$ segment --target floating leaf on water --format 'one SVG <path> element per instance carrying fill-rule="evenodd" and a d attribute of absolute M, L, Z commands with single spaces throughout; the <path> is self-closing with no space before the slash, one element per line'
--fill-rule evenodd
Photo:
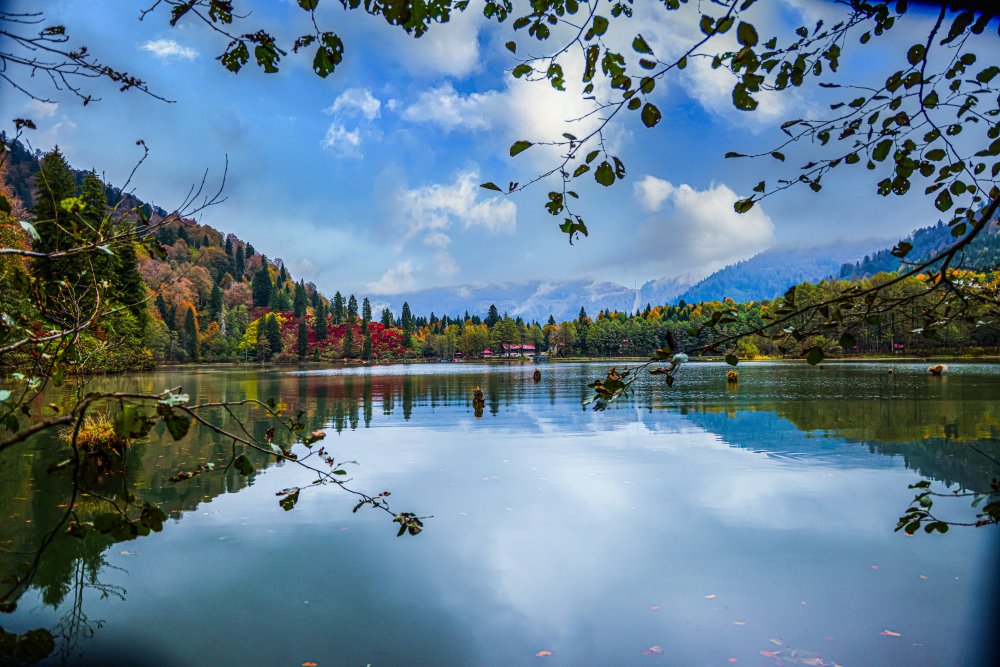
<path fill-rule="evenodd" d="M 718 596 L 715 594 L 710 594 L 705 596 L 705 599 L 714 599 Z"/>
<path fill-rule="evenodd" d="M 783 640 L 780 638 L 772 638 L 768 641 L 773 644 L 778 646 L 783 645 Z"/>
<path fill-rule="evenodd" d="M 537 657 L 544 657 L 553 655 L 553 652 L 548 650 L 541 650 L 534 655 Z"/>
<path fill-rule="evenodd" d="M 643 651 L 643 655 L 659 655 L 664 653 L 663 649 L 658 645 L 654 645 L 649 648 Z"/>
<path fill-rule="evenodd" d="M 733 657 L 729 657 L 726 661 L 730 663 L 734 663 L 738 662 L 737 658 Z"/>
<path fill-rule="evenodd" d="M 650 608 L 651 611 L 657 611 L 661 609 L 661 606 L 659 605 L 651 605 Z"/>
<path fill-rule="evenodd" d="M 746 625 L 746 622 L 744 621 L 733 621 L 733 624 L 741 626 Z"/>
<path fill-rule="evenodd" d="M 760 650 L 760 655 L 767 657 L 780 657 L 781 651 Z"/>
<path fill-rule="evenodd" d="M 303 664 L 302 662 L 302 667 L 317 667 L 317 663 L 313 662 L 304 662 Z"/>
<path fill-rule="evenodd" d="M 886 636 L 899 637 L 901 636 L 901 633 L 900 633 L 885 629 L 883 629 L 880 633 L 880 635 Z"/>
<path fill-rule="evenodd" d="M 877 570 L 880 568 L 876 565 L 872 565 L 871 568 L 873 570 Z"/>

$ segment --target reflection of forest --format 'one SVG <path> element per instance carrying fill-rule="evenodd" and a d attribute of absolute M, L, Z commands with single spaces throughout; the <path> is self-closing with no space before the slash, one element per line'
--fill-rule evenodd
<path fill-rule="evenodd" d="M 653 386 L 642 386 L 635 399 L 639 405 L 653 405 L 667 396 L 668 408 L 733 445 L 760 451 L 808 452 L 810 447 L 850 447 L 851 452 L 837 451 L 852 460 L 858 442 L 872 453 L 903 457 L 906 466 L 924 476 L 982 491 L 997 472 L 970 444 L 1000 458 L 1000 427 L 996 397 L 975 388 L 966 390 L 954 377 L 950 391 L 944 394 L 942 385 L 920 385 L 885 400 L 840 396 L 828 400 L 810 382 L 790 375 L 779 394 L 773 384 L 726 389 L 724 384 L 692 377 L 680 392 L 662 394 Z M 202 368 L 188 372 L 158 373 L 101 379 L 101 390 L 155 393 L 180 384 L 193 402 L 254 400 L 278 400 L 291 411 L 303 409 L 308 430 L 323 428 L 338 431 L 370 427 L 376 413 L 436 427 L 450 427 L 457 418 L 473 419 L 472 391 L 483 387 L 488 415 L 523 405 L 527 411 L 558 402 L 566 406 L 549 416 L 566 429 L 593 429 L 592 413 L 580 409 L 579 402 L 588 395 L 594 367 L 545 372 L 542 384 L 531 381 L 532 367 L 497 370 L 470 368 L 461 372 L 415 373 L 301 374 Z M 175 443 L 159 423 L 149 437 L 132 448 L 121 470 L 89 479 L 93 489 L 118 502 L 133 494 L 136 502 L 154 503 L 175 519 L 219 495 L 240 490 L 249 481 L 232 470 L 206 473 L 177 484 L 169 477 L 211 461 L 221 468 L 230 460 L 233 444 L 215 432 L 197 428 Z M 58 437 L 50 436 L 0 455 L 0 504 L 3 529 L 0 541 L 0 579 L 16 571 L 62 518 L 71 495 L 70 469 L 49 473 L 48 466 L 67 457 L 68 448 Z M 60 535 L 46 551 L 31 585 L 48 605 L 60 605 L 79 582 L 95 585 L 103 554 L 114 542 L 113 537 L 91 531 L 84 540 Z M 83 496 L 75 505 L 82 521 L 109 509 L 105 501 Z M 235 413 L 260 438 L 270 424 L 246 407 Z M 240 428 L 236 418 L 220 410 L 204 415 L 215 425 L 234 431 Z M 503 419 L 487 419 L 482 426 L 506 428 L 523 426 L 512 413 Z M 604 417 L 610 423 L 633 418 L 631 409 Z M 858 395 L 893 395 L 877 387 L 861 387 Z M 251 455 L 258 471 L 275 461 Z M 49 395 L 39 402 L 59 401 L 59 395 Z"/>

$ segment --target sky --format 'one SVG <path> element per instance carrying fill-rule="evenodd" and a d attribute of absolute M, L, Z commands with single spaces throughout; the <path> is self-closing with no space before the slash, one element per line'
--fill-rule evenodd
<path fill-rule="evenodd" d="M 288 56 L 278 74 L 265 75 L 251 65 L 235 75 L 215 61 L 227 40 L 189 19 L 171 29 L 165 9 L 139 20 L 140 10 L 152 2 L 80 2 L 54 0 L 43 4 L 49 21 L 66 25 L 73 44 L 86 44 L 98 58 L 138 76 L 172 103 L 105 85 L 93 87 L 102 100 L 86 105 L 18 71 L 14 79 L 54 102 L 34 102 L 4 83 L 0 90 L 0 118 L 31 117 L 39 127 L 28 136 L 34 149 L 59 145 L 76 168 L 94 168 L 113 184 L 123 183 L 140 155 L 135 141 L 142 138 L 152 153 L 133 181 L 136 195 L 172 211 L 205 170 L 216 185 L 228 157 L 227 201 L 202 213 L 201 221 L 250 241 L 261 254 L 282 258 L 292 273 L 322 289 L 385 297 L 421 288 L 531 280 L 588 279 L 614 281 L 632 288 L 656 277 L 698 277 L 776 245 L 818 244 L 848 238 L 894 239 L 938 219 L 931 201 L 926 197 L 883 198 L 876 194 L 870 174 L 860 169 L 829 177 L 820 193 L 794 187 L 737 216 L 731 205 L 762 179 L 793 175 L 798 155 L 791 151 L 788 162 L 723 160 L 725 151 L 753 152 L 779 143 L 781 121 L 821 112 L 832 99 L 817 87 L 763 96 L 757 113 L 734 110 L 726 75 L 698 62 L 660 84 L 652 97 L 664 114 L 657 128 L 645 129 L 635 113 L 612 125 L 606 139 L 628 168 L 627 179 L 606 190 L 586 177 L 578 189 L 591 236 L 570 245 L 544 207 L 548 188 L 544 182 L 508 198 L 478 187 L 483 181 L 525 181 L 555 165 L 556 151 L 539 145 L 511 159 L 507 149 L 515 139 L 536 141 L 586 129 L 588 121 L 566 123 L 589 109 L 579 94 L 579 64 L 567 60 L 567 93 L 556 92 L 545 82 L 526 82 L 512 78 L 513 57 L 504 47 L 512 28 L 484 20 L 475 1 L 468 11 L 416 40 L 373 16 L 343 10 L 339 2 L 320 0 L 318 19 L 345 40 L 344 62 L 325 80 L 311 73 L 311 56 Z M 697 29 L 694 14 L 667 13 L 660 3 L 637 0 L 633 19 L 614 23 L 606 39 L 627 53 L 637 30 L 658 54 L 680 53 Z M 908 14 L 881 43 L 847 51 L 839 79 L 868 80 L 929 28 L 927 15 Z M 761 34 L 779 34 L 837 11 L 831 3 L 808 0 L 761 0 L 747 15 Z M 287 38 L 308 31 L 308 16 L 289 0 L 245 0 L 236 6 L 251 9 L 247 24 L 259 25 Z M 521 50 L 541 48 L 518 32 Z M 12 2 L 11 9 L 34 9 L 36 2 Z"/>

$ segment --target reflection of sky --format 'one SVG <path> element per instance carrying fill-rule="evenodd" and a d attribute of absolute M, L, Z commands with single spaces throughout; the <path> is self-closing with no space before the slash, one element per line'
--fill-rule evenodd
<path fill-rule="evenodd" d="M 982 604 L 994 533 L 955 529 L 946 537 L 904 537 L 891 530 L 912 495 L 905 487 L 917 477 L 900 462 L 834 438 L 809 438 L 772 412 L 679 413 L 629 405 L 601 414 L 581 410 L 566 388 L 590 369 L 546 368 L 541 386 L 525 381 L 497 414 L 475 419 L 462 400 L 418 401 L 409 419 L 376 409 L 370 427 L 329 436 L 325 442 L 339 458 L 358 460 L 354 485 L 369 491 L 391 489 L 394 509 L 434 515 L 421 537 L 396 539 L 387 518 L 368 510 L 350 514 L 351 499 L 337 489 L 309 489 L 290 514 L 279 509 L 274 491 L 307 481 L 294 466 L 272 467 L 243 492 L 216 497 L 155 536 L 112 547 L 109 559 L 125 571 L 106 570 L 102 576 L 129 589 L 126 603 L 89 601 L 91 615 L 108 621 L 93 643 L 104 649 L 138 643 L 181 664 L 330 664 L 503 665 L 532 663 L 540 649 L 555 652 L 548 660 L 568 665 L 723 664 L 732 656 L 744 664 L 771 664 L 758 651 L 799 648 L 801 660 L 817 656 L 846 665 L 974 664 L 969 640 Z M 641 654 L 653 644 L 663 647 L 663 656 Z M 559 386 L 553 405 L 544 382 Z M 898 638 L 878 634 L 885 629 L 903 634 Z"/>

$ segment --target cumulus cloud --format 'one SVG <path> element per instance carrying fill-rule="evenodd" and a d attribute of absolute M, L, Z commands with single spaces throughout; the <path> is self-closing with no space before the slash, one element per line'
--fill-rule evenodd
<path fill-rule="evenodd" d="M 462 12 L 454 12 L 446 25 L 432 26 L 430 30 L 419 39 L 398 35 L 395 51 L 398 55 L 403 66 L 412 74 L 419 76 L 441 76 L 464 77 L 479 69 L 482 61 L 479 40 L 479 32 L 486 21 L 481 12 L 472 9 Z"/>
<path fill-rule="evenodd" d="M 373 121 L 380 116 L 381 101 L 373 95 L 371 89 L 349 88 L 340 94 L 329 107 L 323 110 L 326 114 L 334 116 L 320 144 L 338 158 L 363 158 L 361 147 L 365 139 L 372 134 L 371 127 Z M 354 126 L 352 130 L 348 128 L 348 120 Z"/>
<path fill-rule="evenodd" d="M 403 119 L 413 122 L 434 124 L 446 130 L 460 129 L 477 130 L 485 130 L 492 126 L 503 106 L 502 94 L 497 91 L 488 91 L 484 93 L 459 94 L 450 82 L 446 82 L 419 94 L 415 102 L 406 108 L 402 114 Z"/>
<path fill-rule="evenodd" d="M 517 206 L 513 201 L 496 196 L 480 199 L 480 193 L 486 192 L 479 187 L 480 178 L 478 170 L 471 169 L 460 173 L 452 183 L 438 184 L 402 191 L 397 200 L 401 210 L 400 219 L 406 227 L 405 235 L 410 238 L 420 233 L 435 230 L 443 234 L 443 230 L 457 225 L 464 229 L 481 228 L 492 233 L 511 233 L 516 229 Z"/>
<path fill-rule="evenodd" d="M 415 272 L 432 273 L 439 278 L 449 278 L 460 272 L 460 265 L 449 250 L 455 234 L 480 231 L 490 234 L 509 234 L 515 232 L 517 220 L 517 208 L 513 201 L 487 195 L 479 186 L 480 179 L 478 169 L 470 168 L 458 173 L 453 181 L 398 191 L 394 199 L 395 210 L 393 225 L 398 229 L 396 248 L 422 259 L 418 266 L 408 261 L 387 272 L 380 281 L 373 283 L 386 293 L 389 285 L 401 283 L 401 274 L 412 279 Z"/>
<path fill-rule="evenodd" d="M 320 143 L 322 147 L 329 150 L 336 156 L 346 158 L 363 158 L 360 148 L 362 141 L 360 129 L 349 130 L 342 124 L 335 122 L 329 126 L 323 139 Z"/>
<path fill-rule="evenodd" d="M 44 101 L 35 99 L 31 99 L 22 107 L 33 119 L 46 118 L 53 116 L 57 113 L 59 106 L 57 103 Z"/>
<path fill-rule="evenodd" d="M 415 286 L 412 262 L 404 261 L 396 266 L 387 270 L 379 280 L 367 283 L 366 288 L 371 294 L 388 295 L 397 294 L 412 290 Z"/>
<path fill-rule="evenodd" d="M 158 58 L 165 60 L 172 58 L 177 58 L 191 61 L 197 58 L 199 54 L 194 48 L 184 46 L 172 39 L 158 39 L 145 42 L 141 47 L 144 50 L 151 53 Z"/>
<path fill-rule="evenodd" d="M 740 197 L 724 183 L 714 183 L 704 190 L 698 190 L 687 184 L 676 185 L 648 174 L 635 185 L 635 194 L 641 205 L 654 213 L 644 224 L 637 238 L 636 251 L 645 261 L 657 265 L 662 272 L 674 274 L 689 273 L 700 277 L 733 262 L 749 257 L 769 247 L 774 241 L 774 224 L 760 203 L 743 215 L 734 211 L 733 204 Z"/>
<path fill-rule="evenodd" d="M 349 88 L 339 95 L 332 104 L 325 112 L 332 115 L 349 116 L 359 115 L 370 121 L 380 116 L 381 101 L 375 97 L 370 89 L 354 88 Z"/>

